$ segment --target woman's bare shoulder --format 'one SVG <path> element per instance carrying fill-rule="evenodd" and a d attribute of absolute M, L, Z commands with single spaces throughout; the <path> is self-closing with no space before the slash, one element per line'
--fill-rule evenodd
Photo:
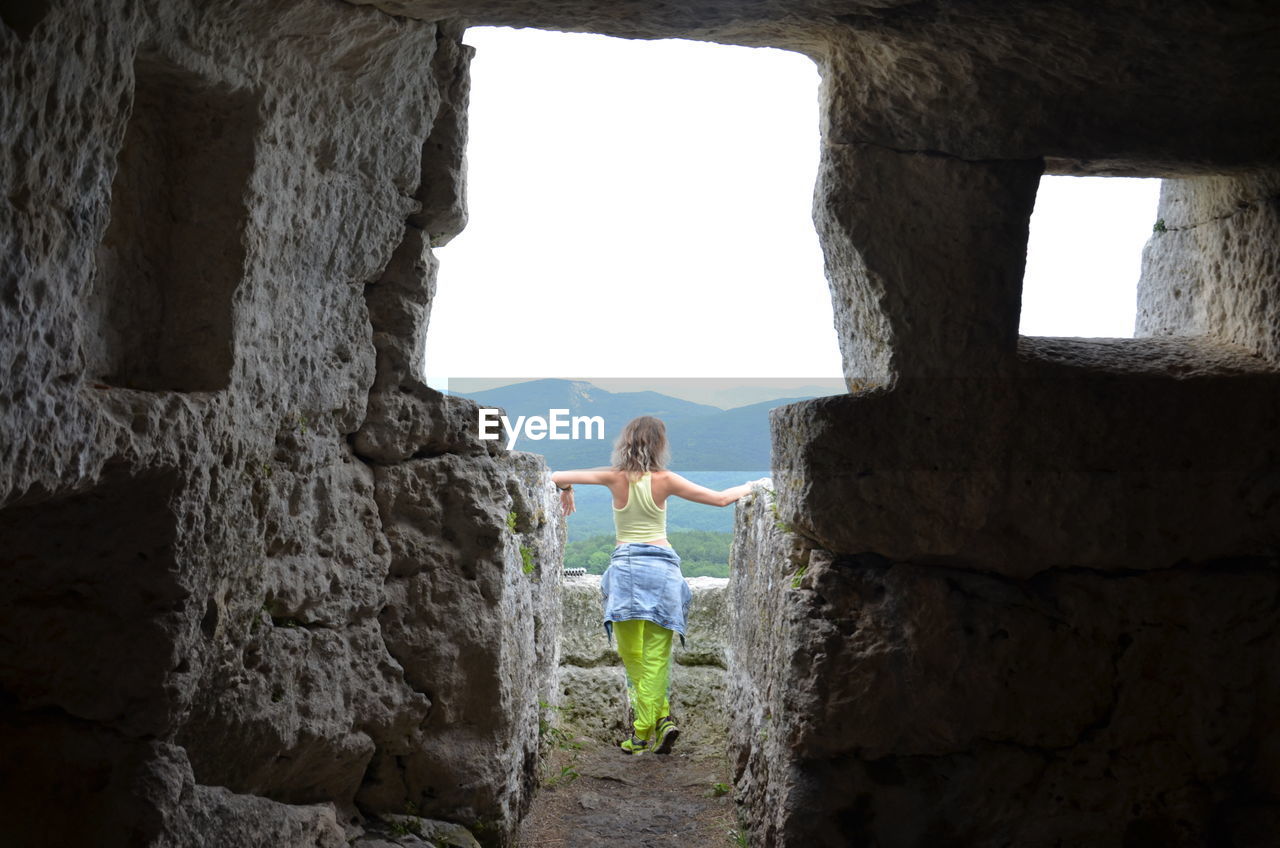
<path fill-rule="evenodd" d="M 681 485 L 685 483 L 685 479 L 675 472 L 663 469 L 651 472 L 651 481 L 656 490 L 664 494 L 672 492 Z"/>

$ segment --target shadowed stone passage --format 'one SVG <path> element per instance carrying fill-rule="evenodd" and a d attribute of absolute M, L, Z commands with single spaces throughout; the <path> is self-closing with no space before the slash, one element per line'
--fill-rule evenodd
<path fill-rule="evenodd" d="M 52 0 L 0 0 L 0 21 L 20 37 L 27 38 L 31 35 L 33 31 L 47 15 L 52 4 Z"/>
<path fill-rule="evenodd" d="M 1207 832 L 1229 845 L 1264 846 L 1276 831 L 1275 768 L 1280 744 L 1271 706 L 1279 696 L 1280 572 L 1274 560 L 1252 556 L 1148 571 L 1048 570 L 1026 580 L 892 560 L 871 554 L 843 556 L 796 547 L 797 537 L 777 528 L 766 501 L 758 497 L 738 520 L 735 541 L 734 603 L 761 611 L 774 628 L 740 616 L 734 640 L 740 651 L 758 660 L 733 669 L 734 744 L 741 803 L 757 844 L 996 845 L 1202 845 Z"/>
<path fill-rule="evenodd" d="M 621 848 L 681 848 L 728 843 L 729 831 L 737 829 L 730 789 L 730 770 L 725 755 L 729 717 L 726 712 L 725 683 L 730 619 L 725 579 L 693 577 L 686 644 L 674 643 L 670 680 L 672 712 L 681 732 L 670 754 L 631 756 L 617 746 L 631 731 L 624 670 L 614 646 L 606 639 L 601 620 L 600 576 L 590 575 L 564 580 L 556 696 L 543 711 L 541 730 L 543 756 L 542 785 L 518 837 L 521 848 L 585 845 L 617 846 Z"/>
<path fill-rule="evenodd" d="M 737 828 L 730 787 L 730 770 L 724 755 L 723 738 L 682 741 L 670 755 L 628 755 L 616 747 L 587 743 L 581 750 L 553 752 L 546 763 L 546 781 L 521 828 L 517 844 L 522 848 L 573 848 L 584 844 L 612 848 L 680 848 L 733 845 L 730 833 Z"/>
<path fill-rule="evenodd" d="M 116 472 L 88 491 L 0 512 L 0 756 L 5 764 L 0 781 L 6 808 L 23 812 L 6 816 L 5 838 L 19 844 L 69 845 L 79 842 L 125 846 L 144 834 L 150 813 L 137 795 L 145 761 L 151 756 L 152 741 L 170 729 L 175 715 L 165 704 L 167 687 L 190 670 L 177 639 L 190 593 L 180 584 L 177 563 L 175 516 L 170 504 L 177 478 L 171 472 L 135 477 Z M 69 816 L 65 801 L 74 794 L 84 798 L 87 805 Z"/>
<path fill-rule="evenodd" d="M 206 80 L 161 58 L 143 54 L 134 65 L 135 87 L 128 125 L 118 158 L 111 194 L 110 224 L 96 254 L 96 277 L 86 307 L 90 321 L 83 338 L 91 375 L 110 385 L 146 390 L 213 391 L 227 387 L 233 358 L 233 295 L 244 273 L 243 231 L 247 214 L 244 199 L 253 165 L 259 103 L 254 93 Z"/>

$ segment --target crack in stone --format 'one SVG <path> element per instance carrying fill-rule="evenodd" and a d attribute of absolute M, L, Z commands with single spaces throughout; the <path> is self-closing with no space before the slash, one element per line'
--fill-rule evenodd
<path fill-rule="evenodd" d="M 1280 206 L 1280 193 L 1255 198 L 1238 200 L 1236 208 L 1230 212 L 1210 217 L 1179 226 L 1170 226 L 1166 225 L 1165 232 L 1177 232 L 1190 231 L 1200 227 L 1232 219 L 1247 213 L 1258 211 L 1260 207 L 1271 206 Z"/>

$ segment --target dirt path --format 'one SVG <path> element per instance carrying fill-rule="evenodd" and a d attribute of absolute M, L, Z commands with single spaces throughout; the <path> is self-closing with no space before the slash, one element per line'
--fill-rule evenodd
<path fill-rule="evenodd" d="M 629 755 L 616 748 L 599 747 L 554 751 L 548 760 L 545 780 L 522 827 L 517 843 L 520 848 L 559 848 L 563 846 L 616 846 L 620 848 L 722 848 L 739 844 L 729 783 L 729 767 L 723 750 L 709 745 L 683 745 L 683 738 L 669 755 Z"/>

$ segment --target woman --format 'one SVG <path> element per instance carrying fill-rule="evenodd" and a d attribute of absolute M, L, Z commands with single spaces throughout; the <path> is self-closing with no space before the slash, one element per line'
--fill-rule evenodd
<path fill-rule="evenodd" d="M 669 753 L 680 732 L 671 717 L 667 691 L 673 632 L 685 636 L 685 620 L 691 593 L 679 567 L 680 559 L 666 537 L 666 498 L 676 496 L 698 503 L 727 507 L 748 493 L 754 484 L 749 482 L 720 492 L 705 488 L 665 469 L 670 454 L 663 421 L 651 416 L 641 416 L 626 424 L 615 445 L 610 468 L 554 472 L 552 479 L 560 490 L 564 515 L 574 512 L 574 484 L 606 485 L 612 494 L 617 545 L 602 579 L 605 631 L 617 634 L 618 651 L 623 661 L 634 718 L 633 735 L 619 744 L 626 753 Z"/>

